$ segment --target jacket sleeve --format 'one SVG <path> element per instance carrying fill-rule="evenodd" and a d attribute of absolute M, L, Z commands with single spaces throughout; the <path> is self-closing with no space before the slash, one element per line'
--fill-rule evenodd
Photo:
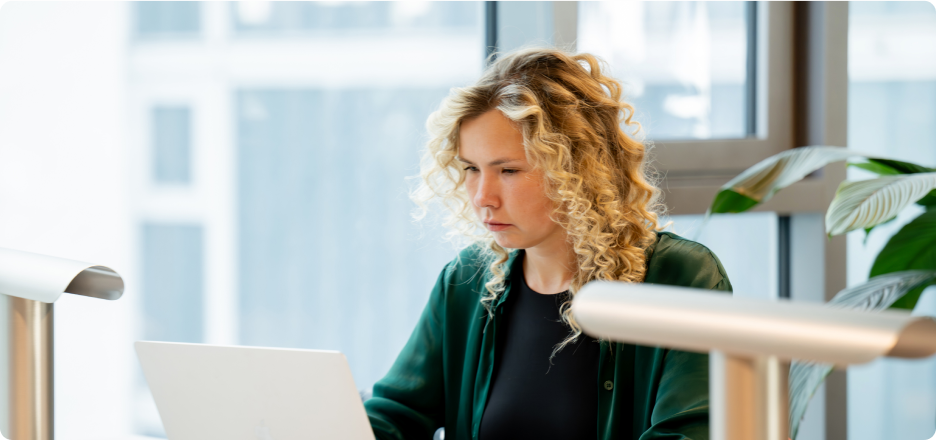
<path fill-rule="evenodd" d="M 431 439 L 436 429 L 444 424 L 443 340 L 442 311 L 448 282 L 449 266 L 446 266 L 433 289 L 428 302 L 412 334 L 387 375 L 375 384 L 372 398 L 368 399 L 364 405 L 376 438 L 380 440 Z"/>
<path fill-rule="evenodd" d="M 709 354 L 663 349 L 659 349 L 663 357 L 662 368 L 654 406 L 651 415 L 651 426 L 638 440 L 709 440 Z M 703 283 L 692 283 L 694 287 L 707 288 L 720 291 L 731 292 L 732 287 L 720 263 L 712 254 L 715 274 Z"/>

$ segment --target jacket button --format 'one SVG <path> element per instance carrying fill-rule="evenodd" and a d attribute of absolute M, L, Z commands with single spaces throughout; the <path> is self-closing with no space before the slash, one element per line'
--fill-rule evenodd
<path fill-rule="evenodd" d="M 608 380 L 604 382 L 604 388 L 609 391 L 613 389 L 613 382 L 609 380 Z"/>

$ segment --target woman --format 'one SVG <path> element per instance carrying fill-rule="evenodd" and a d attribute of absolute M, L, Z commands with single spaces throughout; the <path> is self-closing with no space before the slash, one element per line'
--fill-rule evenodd
<path fill-rule="evenodd" d="M 597 279 L 665 284 L 730 291 L 731 285 L 718 259 L 704 246 L 658 230 L 656 189 L 645 176 L 645 146 L 627 135 L 620 126 L 630 126 L 633 107 L 621 101 L 620 83 L 604 75 L 596 59 L 588 54 L 572 55 L 555 49 L 528 49 L 506 55 L 491 66 L 474 86 L 454 90 L 426 123 L 431 137 L 423 159 L 422 182 L 413 197 L 424 210 L 429 201 L 440 200 L 450 213 L 446 224 L 472 241 L 441 273 L 416 329 L 387 376 L 377 383 L 365 406 L 377 439 L 430 439 L 437 428 L 444 427 L 446 439 L 708 439 L 708 355 L 595 340 L 583 334 L 570 313 L 570 301 L 586 282 Z"/>

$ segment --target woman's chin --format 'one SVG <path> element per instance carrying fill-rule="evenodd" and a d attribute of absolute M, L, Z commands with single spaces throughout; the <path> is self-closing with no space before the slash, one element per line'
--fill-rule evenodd
<path fill-rule="evenodd" d="M 510 249 L 525 249 L 527 246 L 520 240 L 513 239 L 513 237 L 503 237 L 504 234 L 494 233 L 494 240 L 500 247 Z"/>

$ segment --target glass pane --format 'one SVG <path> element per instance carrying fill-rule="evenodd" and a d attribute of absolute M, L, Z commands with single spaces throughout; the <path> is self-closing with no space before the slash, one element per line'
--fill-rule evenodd
<path fill-rule="evenodd" d="M 143 225 L 142 261 L 143 267 L 142 275 L 144 312 L 144 338 L 148 340 L 197 343 L 202 342 L 203 286 L 203 230 L 199 225 L 180 225 L 147 223 Z"/>
<path fill-rule="evenodd" d="M 748 34 L 745 2 L 641 2 L 601 1 L 597 2 L 579 2 L 577 50 L 597 54 L 610 64 L 613 75 L 625 83 L 625 98 L 636 107 L 636 117 L 650 139 L 699 139 L 742 138 L 747 135 L 748 106 L 746 100 Z"/>
<path fill-rule="evenodd" d="M 240 276 L 240 343 L 253 345 L 341 350 L 348 357 L 356 383 L 365 390 L 384 375 L 408 337 L 436 279 L 434 275 L 455 253 L 450 246 L 417 241 L 421 230 L 410 220 L 411 204 L 406 199 L 406 177 L 414 171 L 426 117 L 448 92 L 447 88 L 371 88 L 253 89 L 239 91 L 237 125 L 239 256 Z"/>
<path fill-rule="evenodd" d="M 496 34 L 497 51 L 503 53 L 529 46 L 548 46 L 554 43 L 554 1 L 497 1 L 495 13 L 497 25 Z"/>
<path fill-rule="evenodd" d="M 196 1 L 143 1 L 132 3 L 135 15 L 135 30 L 138 37 L 147 38 L 154 37 L 191 36 L 196 35 L 200 32 L 201 24 L 201 3 Z"/>
<path fill-rule="evenodd" d="M 734 294 L 738 296 L 762 298 L 776 298 L 778 290 L 778 249 L 777 245 L 778 229 L 778 216 L 772 212 L 756 212 L 750 213 L 723 215 L 713 215 L 706 224 L 703 215 L 681 215 L 668 217 L 663 221 L 673 221 L 668 230 L 707 246 L 719 259 L 724 267 L 733 287 Z"/>
<path fill-rule="evenodd" d="M 142 265 L 142 302 L 141 315 L 143 340 L 194 343 L 204 343 L 204 254 L 203 227 L 198 225 L 146 223 L 142 227 L 141 261 Z M 154 416 L 147 386 L 142 376 L 138 376 L 135 397 L 148 411 L 138 411 L 135 420 L 139 432 L 146 435 L 166 437 L 159 418 Z"/>
<path fill-rule="evenodd" d="M 926 2 L 849 2 L 849 62 L 848 131 L 849 147 L 859 151 L 936 167 L 936 85 L 936 6 Z M 850 440 L 867 440 L 887 438 L 930 438 L 936 430 L 936 358 L 919 360 L 882 360 L 849 368 L 848 381 L 848 431 Z M 866 280 L 874 259 L 892 235 L 923 211 L 918 207 L 913 206 L 903 211 L 894 222 L 879 227 L 866 239 L 864 232 L 856 231 L 848 235 L 848 283 L 853 286 Z M 936 316 L 936 287 L 930 287 L 924 293 L 914 313 Z M 847 175 L 851 179 L 869 178 L 874 175 L 851 167 Z"/>
<path fill-rule="evenodd" d="M 152 135 L 154 175 L 154 180 L 158 183 L 188 184 L 191 179 L 191 132 L 190 109 L 186 107 L 157 107 L 153 109 Z"/>
<path fill-rule="evenodd" d="M 284 2 L 246 1 L 233 4 L 234 12 L 234 28 L 236 33 L 245 35 L 272 34 L 288 35 L 322 31 L 357 31 L 442 30 L 448 34 L 460 27 L 473 32 L 478 25 L 481 11 L 475 2 L 431 2 L 425 1 L 403 2 Z"/>

